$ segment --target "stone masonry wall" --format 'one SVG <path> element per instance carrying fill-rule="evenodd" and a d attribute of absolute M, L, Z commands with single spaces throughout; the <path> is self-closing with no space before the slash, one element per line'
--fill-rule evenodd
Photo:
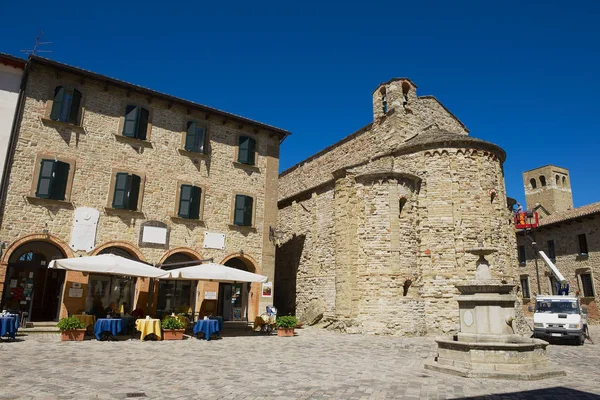
<path fill-rule="evenodd" d="M 271 282 L 274 277 L 274 246 L 269 240 L 269 226 L 275 226 L 277 212 L 276 203 L 279 138 L 270 132 L 233 120 L 228 121 L 184 106 L 88 79 L 84 81 L 79 77 L 36 64 L 29 75 L 24 114 L 19 134 L 0 234 L 0 240 L 10 244 L 22 237 L 45 230 L 64 243 L 70 243 L 74 212 L 77 207 L 92 207 L 100 211 L 96 240 L 96 247 L 115 240 L 137 247 L 142 223 L 149 220 L 165 222 L 170 228 L 170 249 L 181 247 L 195 251 L 203 257 L 213 257 L 217 263 L 236 254 L 255 267 L 257 273 L 266 274 Z M 70 203 L 30 198 L 36 157 L 40 152 L 76 160 Z M 71 85 L 82 90 L 84 111 L 82 129 L 41 119 L 47 114 L 47 101 L 58 84 Z M 113 167 L 145 174 L 141 212 L 111 211 L 108 198 L 113 189 L 110 184 Z M 141 146 L 121 139 L 118 126 L 126 104 L 139 104 L 150 110 L 152 127 L 147 144 Z M 176 218 L 176 197 L 179 191 L 178 180 L 204 186 L 203 221 L 188 221 Z M 180 153 L 186 122 L 193 118 L 209 123 L 209 156 L 191 157 Z M 253 195 L 256 209 L 253 228 L 232 226 L 232 209 L 234 195 L 239 193 Z M 238 134 L 249 134 L 257 139 L 257 158 L 255 168 L 234 163 Z M 203 248 L 205 232 L 226 233 L 226 249 L 220 250 Z M 139 250 L 147 263 L 158 263 L 169 250 L 142 246 Z M 258 312 L 259 284 L 253 284 L 251 296 L 254 310 L 250 314 Z M 4 279 L 6 265 L 0 266 L 0 279 Z M 87 254 L 80 250 L 76 255 Z"/>

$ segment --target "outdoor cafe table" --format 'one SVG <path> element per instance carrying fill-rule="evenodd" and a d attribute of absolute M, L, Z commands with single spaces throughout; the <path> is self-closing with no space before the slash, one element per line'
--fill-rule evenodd
<path fill-rule="evenodd" d="M 86 314 L 79 314 L 77 315 L 73 315 L 72 317 L 78 320 L 84 324 L 86 328 L 91 325 L 95 325 L 95 317 L 94 315 Z"/>
<path fill-rule="evenodd" d="M 141 332 L 140 339 L 143 340 L 146 336 L 150 334 L 154 334 L 160 339 L 162 339 L 161 323 L 159 319 L 153 319 L 147 318 L 145 319 L 137 319 L 135 324 L 137 330 Z"/>
<path fill-rule="evenodd" d="M 194 324 L 193 331 L 194 335 L 198 335 L 200 332 L 204 333 L 205 338 L 207 341 L 210 340 L 210 335 L 219 331 L 219 325 L 217 320 L 211 319 L 200 319 Z"/>
<path fill-rule="evenodd" d="M 94 333 L 97 339 L 100 340 L 100 335 L 104 332 L 109 331 L 113 336 L 117 336 L 122 330 L 122 326 L 123 326 L 121 318 L 101 318 L 96 321 L 94 328 Z"/>
<path fill-rule="evenodd" d="M 13 317 L 9 316 L 7 317 L 0 317 L 0 337 L 5 336 L 15 339 L 18 327 L 18 318 Z"/>

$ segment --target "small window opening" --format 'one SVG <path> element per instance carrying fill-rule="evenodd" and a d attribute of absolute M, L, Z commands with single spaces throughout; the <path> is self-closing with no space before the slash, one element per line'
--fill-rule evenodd
<path fill-rule="evenodd" d="M 403 82 L 402 84 L 403 100 L 403 105 L 407 105 L 408 101 L 408 94 L 410 90 L 410 86 L 407 82 Z"/>
<path fill-rule="evenodd" d="M 403 197 L 399 199 L 399 218 L 402 214 L 402 212 L 406 204 L 407 200 L 407 198 Z"/>
<path fill-rule="evenodd" d="M 403 285 L 403 296 L 407 296 L 408 290 L 412 283 L 412 280 L 410 279 L 406 279 Z"/>
<path fill-rule="evenodd" d="M 531 178 L 530 181 L 531 186 L 534 190 L 537 186 L 535 178 Z"/>
<path fill-rule="evenodd" d="M 541 186 L 546 186 L 546 180 L 544 176 L 540 176 L 539 178 Z"/>

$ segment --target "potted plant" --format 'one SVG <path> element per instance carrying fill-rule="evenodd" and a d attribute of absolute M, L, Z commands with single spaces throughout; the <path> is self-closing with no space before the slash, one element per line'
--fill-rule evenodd
<path fill-rule="evenodd" d="M 183 340 L 183 334 L 185 330 L 185 324 L 181 321 L 175 317 L 169 316 L 163 320 L 161 324 L 163 331 L 163 340 Z"/>
<path fill-rule="evenodd" d="M 298 322 L 295 316 L 281 316 L 276 319 L 277 333 L 278 336 L 289 337 L 294 337 L 294 329 Z"/>
<path fill-rule="evenodd" d="M 61 341 L 83 341 L 84 337 L 86 331 L 84 323 L 73 317 L 67 317 L 59 320 L 57 326 L 61 332 Z"/>

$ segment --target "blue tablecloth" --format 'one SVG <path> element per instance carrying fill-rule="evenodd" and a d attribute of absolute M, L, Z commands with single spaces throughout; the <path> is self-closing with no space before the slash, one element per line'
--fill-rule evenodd
<path fill-rule="evenodd" d="M 104 332 L 110 332 L 114 337 L 123 331 L 123 324 L 121 318 L 109 318 L 111 319 L 105 318 L 107 319 L 97 319 L 97 320 L 94 326 L 94 333 L 97 339 L 100 340 L 100 335 Z"/>
<path fill-rule="evenodd" d="M 215 316 L 217 317 L 209 317 L 209 320 L 217 320 L 218 322 L 219 332 L 222 332 L 224 323 L 223 317 L 219 316 Z"/>
<path fill-rule="evenodd" d="M 16 335 L 18 323 L 18 318 L 10 317 L 0 317 L 0 336 L 8 336 L 14 339 Z"/>
<path fill-rule="evenodd" d="M 219 331 L 219 326 L 217 320 L 212 320 L 198 320 L 195 324 L 193 328 L 193 333 L 197 336 L 200 332 L 204 333 L 205 339 L 210 341 L 210 335 Z"/>

